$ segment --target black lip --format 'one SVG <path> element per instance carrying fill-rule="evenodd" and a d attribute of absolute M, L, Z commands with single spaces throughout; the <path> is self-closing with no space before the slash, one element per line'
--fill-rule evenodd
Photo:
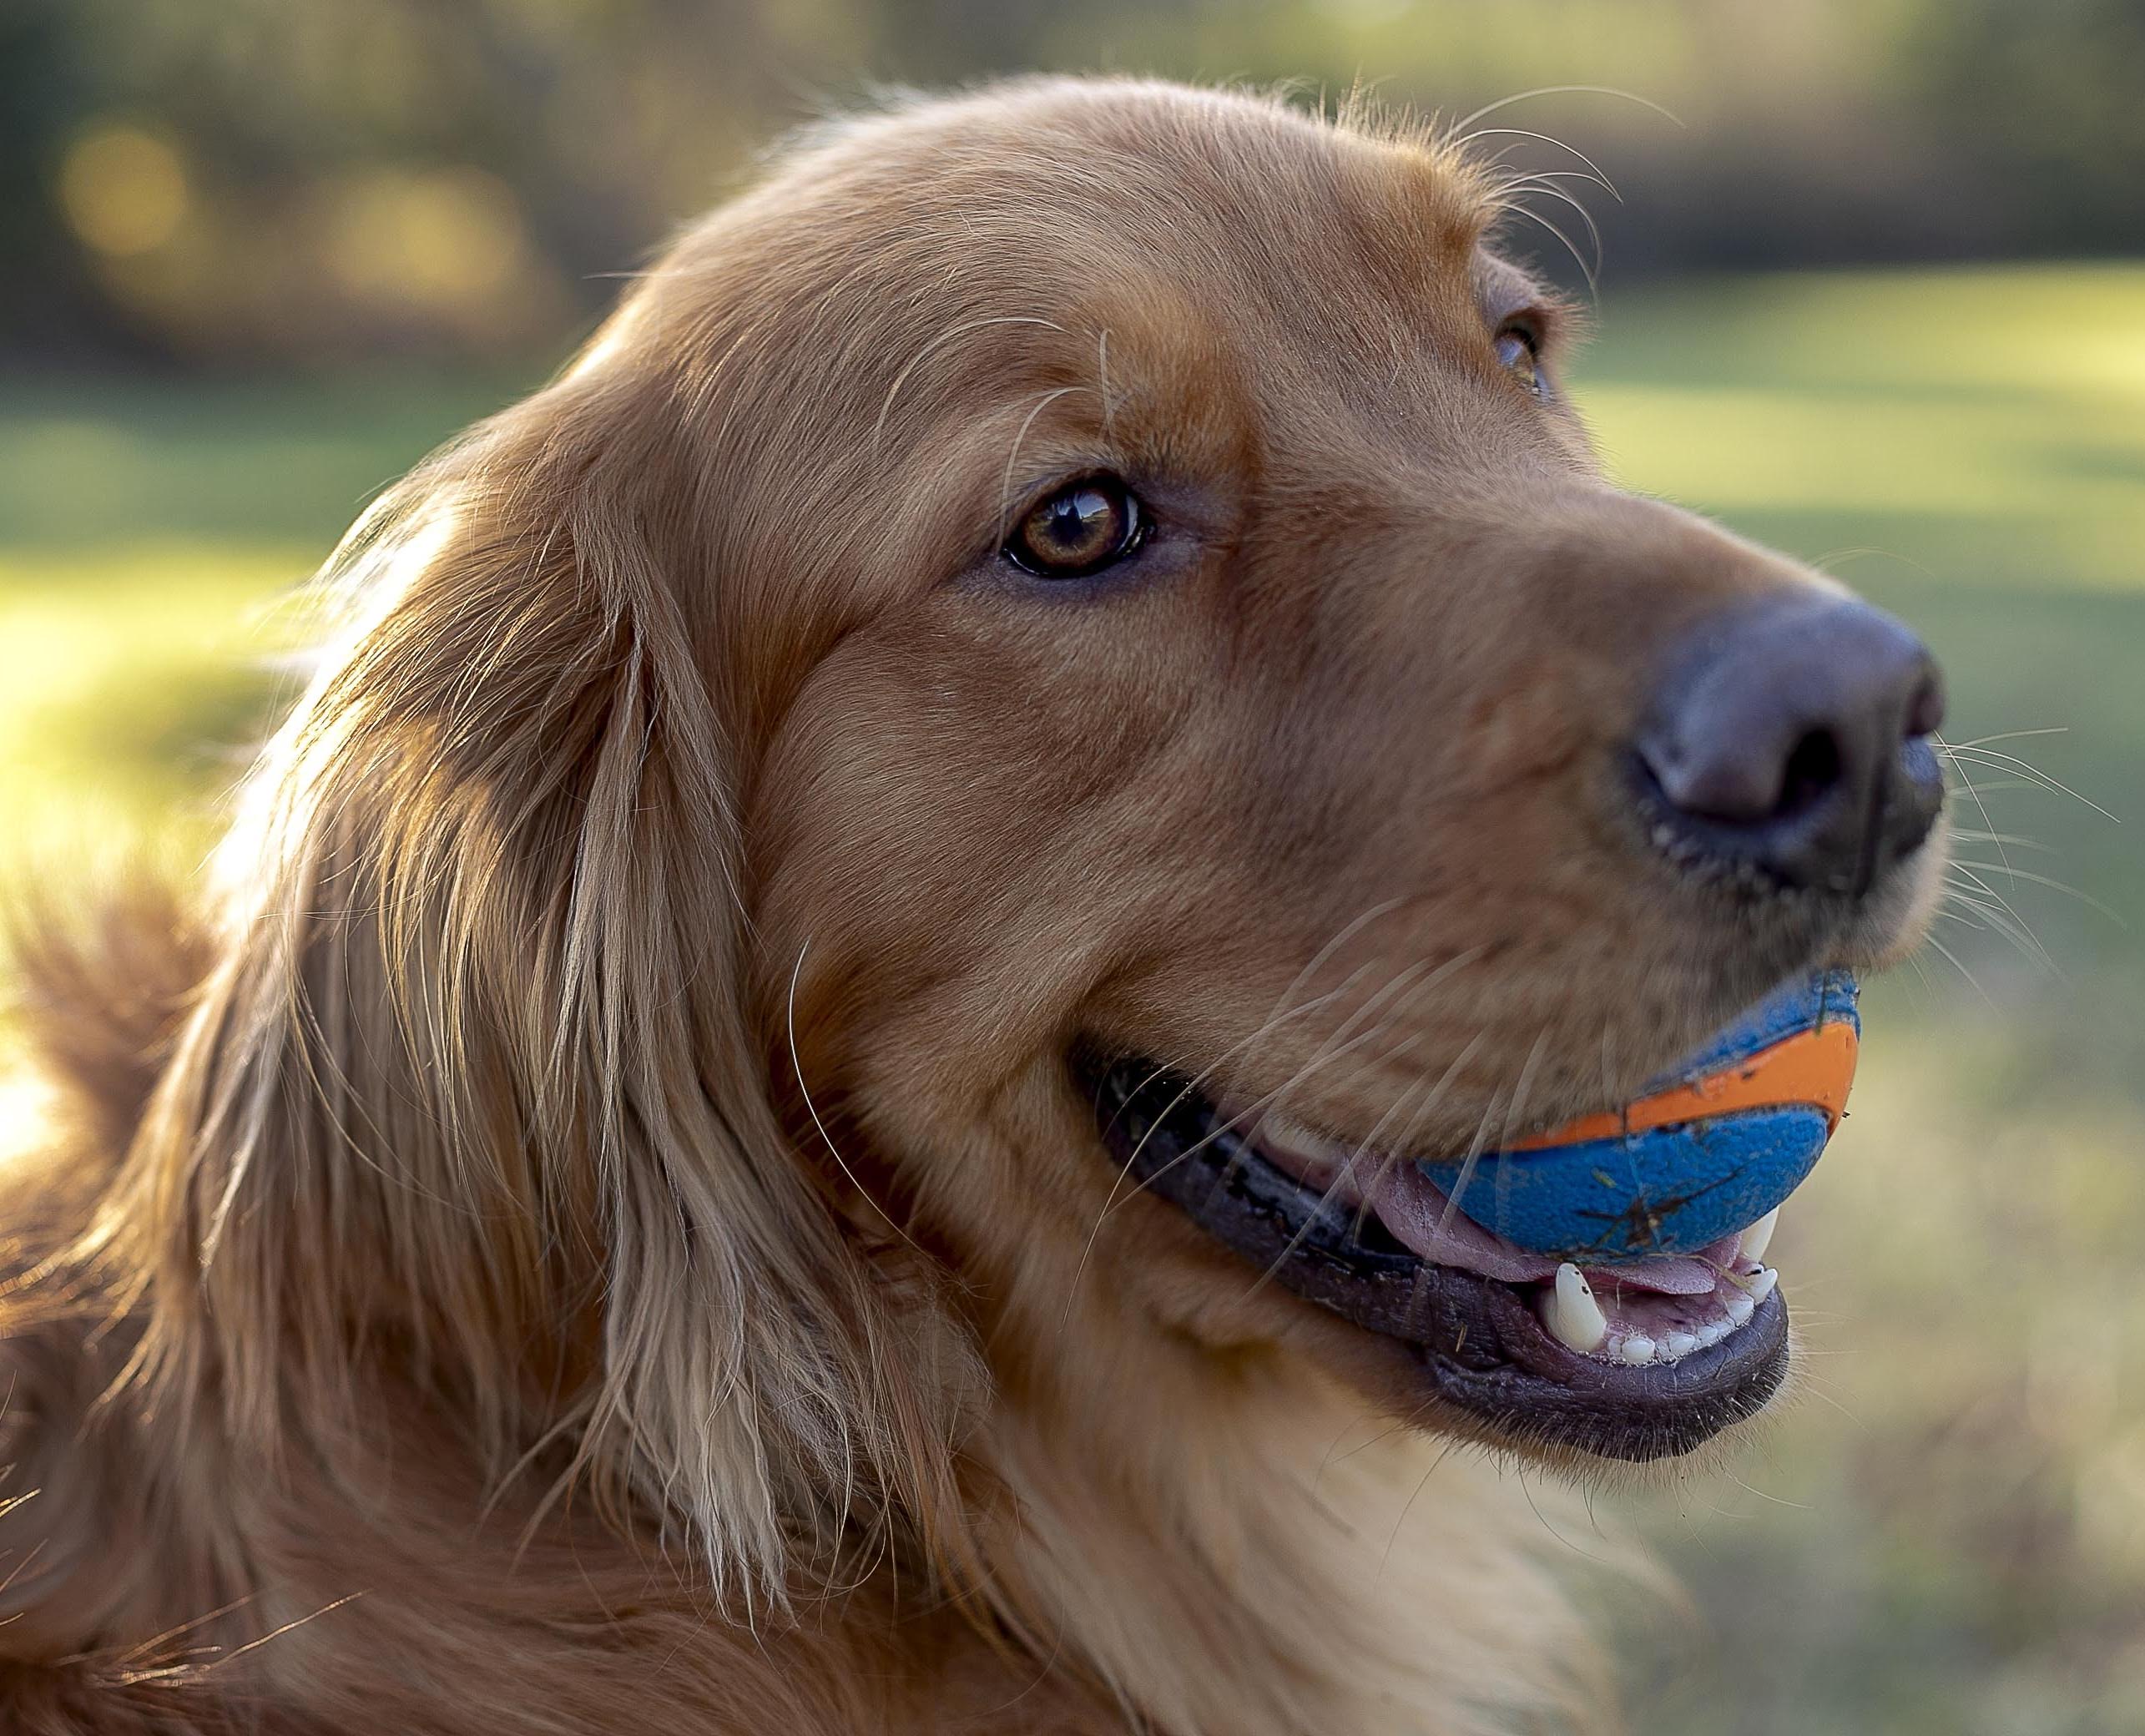
<path fill-rule="evenodd" d="M 1685 1454 L 1762 1409 L 1783 1382 L 1789 1363 L 1787 1309 L 1776 1289 L 1731 1336 L 1670 1364 L 1628 1369 L 1573 1352 L 1550 1335 L 1515 1287 L 1458 1269 L 1435 1265 L 1401 1248 L 1373 1221 L 1358 1227 L 1356 1212 L 1330 1203 L 1275 1167 L 1219 1123 L 1216 1110 L 1186 1077 L 1133 1057 L 1110 1059 L 1083 1048 L 1072 1057 L 1075 1077 L 1094 1106 L 1106 1144 L 1138 1184 L 1182 1209 L 1202 1229 L 1295 1293 L 1402 1347 L 1436 1397 L 1467 1413 L 1502 1444 L 1570 1449 L 1609 1459 L 1638 1462 Z"/>

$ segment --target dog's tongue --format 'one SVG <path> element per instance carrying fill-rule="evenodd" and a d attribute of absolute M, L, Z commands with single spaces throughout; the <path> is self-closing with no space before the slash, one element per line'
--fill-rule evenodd
<path fill-rule="evenodd" d="M 1521 1249 L 1451 1208 L 1446 1195 L 1425 1178 L 1415 1164 L 1401 1162 L 1385 1166 L 1367 1203 L 1389 1233 L 1411 1250 L 1435 1264 L 1461 1267 L 1507 1283 L 1553 1280 L 1559 1262 L 1556 1259 Z M 1669 1294 L 1694 1295 L 1711 1293 L 1719 1275 L 1715 1266 L 1702 1258 L 1660 1256 L 1584 1269 L 1592 1280 Z M 1734 1249 L 1725 1243 L 1703 1253 L 1732 1259 Z"/>

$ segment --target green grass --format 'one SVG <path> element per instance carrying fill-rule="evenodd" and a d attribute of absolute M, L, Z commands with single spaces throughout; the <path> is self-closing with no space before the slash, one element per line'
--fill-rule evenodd
<path fill-rule="evenodd" d="M 1996 830 L 2031 842 L 1968 846 L 2050 956 L 1952 920 L 1938 930 L 1961 967 L 1933 953 L 1875 989 L 1853 1120 L 1789 1212 L 1775 1248 L 1811 1355 L 1803 1395 L 1732 1471 L 1689 1474 L 1658 1494 L 1599 1500 L 1602 1515 L 1636 1516 L 1692 1588 L 1688 1608 L 1628 1648 L 1648 1736 L 2117 1736 L 2145 1721 L 2145 268 L 2103 267 L 1774 277 L 1612 298 L 1575 383 L 1618 475 L 1826 565 L 1922 628 L 1948 665 L 1956 741 L 2017 730 L 2065 730 L 1996 742 L 2130 823 L 1997 770 L 1975 777 Z M 151 825 L 198 844 L 280 684 L 260 663 L 280 638 L 271 599 L 315 562 L 369 493 L 462 422 L 511 396 L 508 381 L 390 378 L 364 382 L 48 387 L 0 406 L 0 869 Z M 2062 880 L 2115 916 L 2021 878 L 2005 869 Z"/>

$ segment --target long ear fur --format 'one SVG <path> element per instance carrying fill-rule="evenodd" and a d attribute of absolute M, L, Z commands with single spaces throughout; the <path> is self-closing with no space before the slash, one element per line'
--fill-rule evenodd
<path fill-rule="evenodd" d="M 329 569 L 356 605 L 354 624 L 270 751 L 220 868 L 228 892 L 223 951 L 93 1239 L 108 1269 L 130 1270 L 148 1326 L 132 1373 L 181 1401 L 214 1391 L 245 1438 L 271 1451 L 305 1419 L 362 1402 L 381 1358 L 472 1416 L 472 1445 L 497 1472 L 550 1451 L 627 1527 L 693 1537 L 719 1591 L 775 1602 L 833 1568 L 834 1538 L 916 1531 L 951 1514 L 961 1352 L 938 1343 L 936 1310 L 899 1307 L 861 1260 L 783 1135 L 745 1000 L 747 931 L 737 898 L 736 744 L 725 740 L 673 577 L 692 571 L 694 536 L 651 503 L 693 498 L 656 393 L 586 369 L 487 426 L 409 480 L 358 528 Z"/>

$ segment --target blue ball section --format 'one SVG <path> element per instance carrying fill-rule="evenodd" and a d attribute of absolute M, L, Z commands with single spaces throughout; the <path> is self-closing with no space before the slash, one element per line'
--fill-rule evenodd
<path fill-rule="evenodd" d="M 1456 1202 L 1468 1218 L 1529 1251 L 1597 1264 L 1695 1251 L 1751 1223 L 1782 1203 L 1813 1168 L 1830 1136 L 1826 1116 L 1813 1106 L 1748 1108 L 1614 1138 L 1526 1151 L 1485 1153 L 1477 1160 Z M 1830 971 L 1790 982 L 1755 1005 L 1724 1032 L 1648 1086 L 1641 1096 L 1691 1083 L 1803 1031 L 1843 1019 L 1860 1032 L 1856 982 L 1847 971 Z M 1425 1176 L 1453 1197 L 1466 1166 L 1456 1159 L 1421 1163 Z"/>
<path fill-rule="evenodd" d="M 1659 1254 L 1692 1254 L 1761 1217 L 1783 1202 L 1814 1167 L 1830 1133 L 1821 1109 L 1786 1107 L 1750 1109 L 1627 1136 L 1523 1153 L 1486 1154 L 1479 1160 L 1458 1204 L 1468 1217 L 1524 1249 L 1587 1263 L 1607 1263 Z M 1461 1165 L 1423 1165 L 1431 1179 L 1451 1194 Z"/>
<path fill-rule="evenodd" d="M 1757 1003 L 1711 1041 L 1651 1082 L 1640 1096 L 1693 1082 L 1800 1032 L 1843 1020 L 1860 1034 L 1857 982 L 1850 972 L 1835 970 L 1790 981 Z"/>

